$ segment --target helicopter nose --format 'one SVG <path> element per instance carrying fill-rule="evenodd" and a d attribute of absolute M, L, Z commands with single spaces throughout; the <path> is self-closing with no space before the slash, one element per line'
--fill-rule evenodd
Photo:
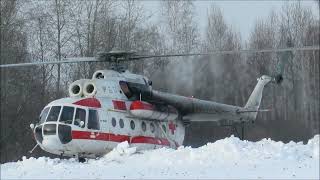
<path fill-rule="evenodd" d="M 42 146 L 47 150 L 57 150 L 62 148 L 61 142 L 60 141 L 57 136 L 57 124 L 49 123 L 51 124 L 44 124 L 43 127 L 43 137 Z"/>
<path fill-rule="evenodd" d="M 68 125 L 58 124 L 54 124 L 50 123 L 52 124 L 43 124 L 36 127 L 35 126 L 34 132 L 34 136 L 38 143 L 47 148 L 53 149 L 60 148 L 61 145 L 69 143 L 72 139 L 72 130 L 70 126 Z"/>
<path fill-rule="evenodd" d="M 43 138 L 42 145 L 46 151 L 54 153 L 54 151 L 60 150 L 64 148 L 63 147 L 59 139 L 55 136 L 44 136 Z"/>

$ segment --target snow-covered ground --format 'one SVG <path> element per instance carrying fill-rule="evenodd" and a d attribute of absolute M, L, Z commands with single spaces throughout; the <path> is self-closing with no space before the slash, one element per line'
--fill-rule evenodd
<path fill-rule="evenodd" d="M 97 160 L 92 159 L 85 163 L 79 163 L 74 159 L 64 160 L 45 158 L 47 157 L 23 159 L 22 161 L 1 164 L 1 179 L 16 179 L 20 178 L 37 179 L 55 179 L 62 178 L 83 179 L 130 178 L 149 179 L 153 178 L 160 179 L 177 178 L 181 179 L 208 178 L 218 178 L 222 179 L 239 178 L 268 178 L 277 179 L 281 178 L 314 179 L 319 179 L 319 136 L 318 134 L 306 144 L 290 142 L 286 144 L 268 139 L 264 139 L 258 142 L 254 142 L 242 141 L 237 138 L 232 136 L 206 145 L 199 148 L 181 147 L 176 150 L 166 148 L 136 153 L 134 148 L 130 148 L 126 142 L 119 144 L 119 146 L 104 157 Z"/>

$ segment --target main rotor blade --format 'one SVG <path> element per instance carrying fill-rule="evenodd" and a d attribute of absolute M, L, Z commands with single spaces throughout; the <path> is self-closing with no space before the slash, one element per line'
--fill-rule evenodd
<path fill-rule="evenodd" d="M 258 53 L 277 52 L 298 51 L 308 51 L 319 50 L 320 48 L 320 46 L 305 46 L 303 47 L 293 47 L 289 48 L 273 49 L 260 49 L 262 50 L 248 49 L 238 50 L 222 51 L 218 50 L 207 53 L 197 53 L 179 54 L 175 54 L 157 55 L 144 55 L 131 57 L 128 59 L 134 60 L 145 59 L 149 58 L 162 57 L 175 57 L 192 56 L 211 55 L 217 55 L 230 54 L 249 53 Z"/>
<path fill-rule="evenodd" d="M 119 61 L 135 60 L 152 58 L 159 57 L 176 57 L 191 56 L 212 55 L 234 54 L 245 53 L 256 53 L 277 52 L 298 51 L 306 51 L 319 50 L 320 48 L 319 46 L 305 46 L 303 47 L 296 47 L 277 49 L 263 49 L 259 50 L 249 49 L 240 50 L 220 51 L 218 50 L 207 53 L 196 53 L 180 54 L 176 54 L 154 55 L 141 55 L 129 57 Z M 4 64 L 0 65 L 0 68 L 9 67 L 14 67 L 31 66 L 35 65 L 56 64 L 68 63 L 89 62 L 100 62 L 107 61 L 111 62 L 111 60 L 107 59 L 91 57 L 80 57 L 78 58 L 64 58 L 63 60 L 59 61 L 34 62 L 26 63 L 8 64 Z"/>
<path fill-rule="evenodd" d="M 59 61 L 54 61 L 36 62 L 25 63 L 9 64 L 4 64 L 0 65 L 0 68 L 9 67 L 14 67 L 29 66 L 38 65 L 55 64 L 70 63 L 87 62 L 97 62 L 102 61 L 92 57 L 81 57 L 79 58 L 64 58 L 63 60 Z"/>

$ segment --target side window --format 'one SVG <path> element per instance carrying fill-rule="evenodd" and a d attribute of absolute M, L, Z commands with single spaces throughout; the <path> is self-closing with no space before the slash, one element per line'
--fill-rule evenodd
<path fill-rule="evenodd" d="M 141 127 L 143 131 L 146 131 L 146 124 L 143 120 L 141 126 Z"/>
<path fill-rule="evenodd" d="M 116 125 L 116 120 L 113 116 L 112 121 L 113 122 L 111 122 L 113 127 L 117 126 Z"/>
<path fill-rule="evenodd" d="M 164 125 L 162 125 L 162 128 L 165 133 L 166 133 L 166 126 Z"/>
<path fill-rule="evenodd" d="M 95 110 L 91 110 L 90 108 L 89 112 L 88 125 L 88 129 L 93 129 L 98 130 L 100 129 L 100 125 L 98 116 L 98 112 Z"/>
<path fill-rule="evenodd" d="M 151 123 L 150 126 L 151 132 L 154 133 L 155 129 L 155 127 L 153 123 Z"/>
<path fill-rule="evenodd" d="M 120 119 L 119 122 L 120 128 L 123 128 L 124 127 L 124 123 L 123 119 Z"/>
<path fill-rule="evenodd" d="M 40 118 L 40 124 L 44 122 L 45 122 L 45 120 L 48 114 L 50 107 L 48 107 L 44 109 L 40 115 L 39 120 Z"/>
<path fill-rule="evenodd" d="M 74 121 L 74 125 L 76 125 L 82 128 L 86 127 L 85 126 L 86 113 L 85 109 L 77 108 L 76 111 L 75 119 Z M 84 123 L 81 127 L 81 121 L 85 122 Z"/>
<path fill-rule="evenodd" d="M 131 120 L 130 125 L 131 129 L 134 130 L 135 128 L 135 124 L 133 120 Z"/>
<path fill-rule="evenodd" d="M 61 122 L 68 124 L 72 124 L 74 112 L 74 107 L 66 106 L 64 106 L 60 117 L 60 122 Z"/>
<path fill-rule="evenodd" d="M 47 120 L 47 122 L 50 121 L 57 121 L 60 113 L 61 107 L 62 106 L 52 106 L 49 113 Z"/>

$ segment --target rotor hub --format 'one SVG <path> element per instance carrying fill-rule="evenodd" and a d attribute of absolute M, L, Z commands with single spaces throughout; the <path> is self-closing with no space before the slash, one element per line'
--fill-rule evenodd
<path fill-rule="evenodd" d="M 128 67 L 128 66 L 122 63 L 125 61 L 129 61 L 130 59 L 135 53 L 134 51 L 125 51 L 117 50 L 113 50 L 109 52 L 103 52 L 98 54 L 98 59 L 101 61 L 109 62 L 111 66 L 111 69 L 116 71 L 120 73 L 122 73 L 126 71 Z"/>

